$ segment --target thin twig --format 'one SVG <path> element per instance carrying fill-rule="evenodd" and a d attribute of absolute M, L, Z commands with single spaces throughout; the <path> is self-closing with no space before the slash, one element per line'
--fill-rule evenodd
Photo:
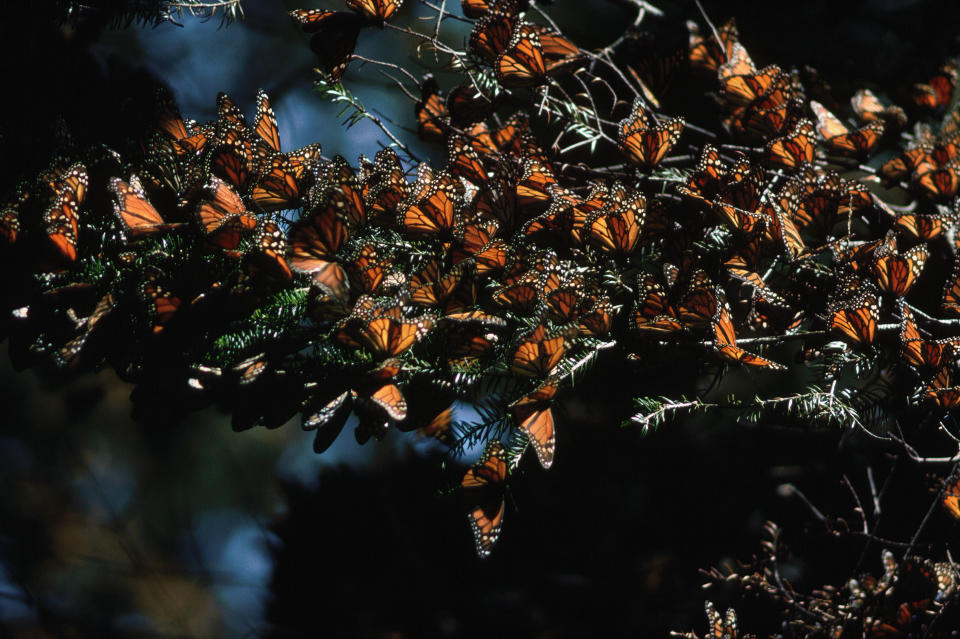
<path fill-rule="evenodd" d="M 960 460 L 954 464 L 951 473 L 938 492 L 936 499 L 932 502 L 919 526 L 911 539 L 908 547 L 904 555 L 905 559 L 910 556 L 915 545 L 931 516 L 934 511 L 940 504 L 944 492 L 952 483 L 957 477 L 960 472 Z"/>
<path fill-rule="evenodd" d="M 860 501 L 857 493 L 846 474 L 843 474 L 841 479 L 850 492 L 856 504 L 854 511 L 860 516 L 862 522 L 863 532 L 865 534 L 869 534 L 869 530 L 865 512 Z"/>

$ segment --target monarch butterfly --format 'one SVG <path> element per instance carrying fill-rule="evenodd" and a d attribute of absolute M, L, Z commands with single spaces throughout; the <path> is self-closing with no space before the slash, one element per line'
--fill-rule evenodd
<path fill-rule="evenodd" d="M 19 207 L 15 204 L 11 204 L 0 209 L 0 248 L 12 246 L 16 242 L 21 230 Z"/>
<path fill-rule="evenodd" d="M 182 209 L 187 207 L 198 197 L 207 178 L 204 163 L 200 161 L 185 162 L 177 158 L 173 150 L 156 136 L 147 147 L 142 170 L 139 175 L 153 195 L 162 196 L 171 199 L 169 203 Z"/>
<path fill-rule="evenodd" d="M 327 403 L 323 407 L 309 415 L 304 415 L 301 427 L 305 430 L 317 430 L 313 445 L 315 453 L 320 454 L 329 448 L 339 435 L 347 421 L 351 412 L 353 400 L 356 396 L 355 391 L 349 390 L 342 393 Z"/>
<path fill-rule="evenodd" d="M 551 192 L 570 205 L 568 214 L 564 213 L 563 228 L 569 232 L 569 240 L 573 246 L 580 247 L 585 245 L 587 238 L 586 223 L 591 214 L 605 205 L 609 194 L 605 185 L 595 184 L 584 200 L 573 197 L 569 194 L 563 193 L 556 187 L 552 188 Z M 565 218 L 569 215 L 569 219 Z"/>
<path fill-rule="evenodd" d="M 602 208 L 593 213 L 584 224 L 589 231 L 589 241 L 603 252 L 624 256 L 631 254 L 638 244 L 645 217 L 646 205 L 646 200 L 642 193 L 638 193 L 629 200 L 616 208 L 608 206 Z"/>
<path fill-rule="evenodd" d="M 566 277 L 561 276 L 555 285 L 546 290 L 545 301 L 549 318 L 557 324 L 565 324 L 578 318 L 579 305 L 585 294 L 582 278 Z"/>
<path fill-rule="evenodd" d="M 632 107 L 631 115 L 619 123 L 618 148 L 630 161 L 644 169 L 650 170 L 662 160 L 678 140 L 685 124 L 683 116 L 675 117 L 660 125 L 650 126 L 641 101 L 637 98 Z"/>
<path fill-rule="evenodd" d="M 340 81 L 351 59 L 361 29 L 365 24 L 362 16 L 350 11 L 332 11 L 319 9 L 307 10 L 291 10 L 289 14 L 298 23 L 304 32 L 311 34 L 310 48 L 320 59 L 320 73 L 323 80 L 330 84 L 336 84 Z"/>
<path fill-rule="evenodd" d="M 480 252 L 492 242 L 500 233 L 501 223 L 495 218 L 490 218 L 478 213 L 463 224 L 458 235 L 458 242 L 452 254 L 454 263 L 475 255 Z"/>
<path fill-rule="evenodd" d="M 208 136 L 200 131 L 192 132 L 188 130 L 176 105 L 171 94 L 165 89 L 161 88 L 158 92 L 157 97 L 158 108 L 157 125 L 161 132 L 174 142 L 174 148 L 178 155 L 191 154 L 200 154 L 208 143 Z"/>
<path fill-rule="evenodd" d="M 579 48 L 571 41 L 555 30 L 544 25 L 528 23 L 529 27 L 536 33 L 540 42 L 542 53 L 545 63 L 545 68 L 548 75 L 554 76 L 571 71 L 571 67 L 582 60 Z"/>
<path fill-rule="evenodd" d="M 711 206 L 710 200 L 714 198 L 719 190 L 723 186 L 727 171 L 727 168 L 721 158 L 717 149 L 709 143 L 702 148 L 696 167 L 685 185 L 678 189 L 680 195 L 687 197 L 698 203 Z"/>
<path fill-rule="evenodd" d="M 768 368 L 772 370 L 782 370 L 786 368 L 777 363 L 746 351 L 736 345 L 736 337 L 731 319 L 725 308 L 720 307 L 717 315 L 712 324 L 714 340 L 713 347 L 716 353 L 722 358 L 732 362 L 760 368 Z"/>
<path fill-rule="evenodd" d="M 478 286 L 474 273 L 473 264 L 467 260 L 456 264 L 447 275 L 441 273 L 439 259 L 430 260 L 422 271 L 413 275 L 410 280 L 411 300 L 415 305 L 437 308 L 446 314 L 465 311 L 476 304 Z"/>
<path fill-rule="evenodd" d="M 336 261 L 336 255 L 353 231 L 351 221 L 343 210 L 348 204 L 343 192 L 331 188 L 308 212 L 307 216 L 293 225 L 289 235 L 289 265 L 293 270 L 303 273 L 311 274 L 315 282 L 336 300 L 344 300 L 347 294 L 348 284 L 346 272 Z"/>
<path fill-rule="evenodd" d="M 510 41 L 497 58 L 495 68 L 497 80 L 504 88 L 516 88 L 537 86 L 545 82 L 547 70 L 539 37 L 536 30 L 530 24 L 524 23 L 515 28 Z"/>
<path fill-rule="evenodd" d="M 865 291 L 856 292 L 850 299 L 831 303 L 827 308 L 829 316 L 829 330 L 847 340 L 854 345 L 872 344 L 876 339 L 879 316 L 879 306 L 875 295 Z M 851 280 L 855 282 L 860 280 Z"/>
<path fill-rule="evenodd" d="M 911 557 L 903 560 L 897 570 L 897 579 L 893 594 L 894 602 L 901 602 L 897 608 L 896 619 L 898 630 L 907 631 L 921 615 L 926 614 L 936 598 L 938 598 L 940 583 L 936 566 L 928 560 Z"/>
<path fill-rule="evenodd" d="M 529 116 L 518 110 L 508 118 L 501 127 L 493 132 L 492 137 L 495 145 L 501 153 L 516 155 L 522 155 L 525 149 L 525 139 L 531 132 Z"/>
<path fill-rule="evenodd" d="M 540 323 L 535 329 L 522 336 L 514 352 L 510 369 L 512 373 L 522 377 L 546 377 L 561 360 L 566 350 L 566 337 L 563 331 L 548 333 L 544 325 Z"/>
<path fill-rule="evenodd" d="M 909 214 L 901 214 L 895 218 L 893 225 L 896 229 L 903 231 L 912 236 L 924 242 L 928 241 L 940 236 L 944 232 L 946 227 L 945 222 L 952 219 L 947 216 L 935 215 Z"/>
<path fill-rule="evenodd" d="M 540 303 L 542 298 L 542 289 L 541 278 L 535 274 L 528 274 L 515 283 L 504 285 L 495 292 L 494 301 L 498 304 L 516 313 L 523 314 L 528 314 L 534 311 Z"/>
<path fill-rule="evenodd" d="M 926 386 L 925 397 L 937 406 L 946 410 L 950 410 L 960 407 L 960 386 L 951 385 L 952 381 L 949 368 L 943 367 L 937 373 L 931 382 Z"/>
<path fill-rule="evenodd" d="M 417 122 L 418 135 L 423 139 L 437 141 L 442 140 L 449 125 L 450 115 L 444 103 L 440 98 L 438 83 L 432 74 L 426 74 L 421 84 L 421 100 L 415 104 L 414 111 Z"/>
<path fill-rule="evenodd" d="M 157 127 L 172 139 L 177 140 L 185 138 L 189 136 L 186 126 L 171 94 L 168 89 L 162 87 L 157 90 L 156 98 L 157 106 Z"/>
<path fill-rule="evenodd" d="M 104 319 L 110 316 L 116 305 L 116 299 L 113 293 L 108 293 L 100 298 L 90 315 L 85 318 L 82 323 L 82 334 L 70 340 L 55 352 L 55 359 L 60 367 L 70 366 L 81 352 L 91 336 Z"/>
<path fill-rule="evenodd" d="M 484 275 L 492 271 L 501 271 L 507 264 L 510 254 L 508 245 L 502 240 L 492 240 L 481 249 L 473 257 L 479 275 Z"/>
<path fill-rule="evenodd" d="M 443 332 L 444 351 L 448 366 L 454 371 L 463 370 L 475 370 L 478 363 L 488 357 L 499 340 L 499 336 L 488 328 L 483 320 L 473 322 L 468 319 L 454 321 L 453 318 L 466 316 L 466 313 L 456 313 L 445 317 L 440 320 L 447 327 Z"/>
<path fill-rule="evenodd" d="M 921 142 L 917 148 L 917 152 L 908 158 L 911 162 L 915 172 L 923 172 L 927 165 L 934 167 L 943 167 L 949 165 L 960 156 L 960 131 L 940 136 L 931 143 Z"/>
<path fill-rule="evenodd" d="M 520 398 L 512 404 L 512 414 L 517 427 L 527 436 L 533 448 L 542 467 L 548 470 L 553 464 L 556 446 L 555 427 L 551 405 L 558 391 L 558 381 L 551 377 L 532 392 Z"/>
<path fill-rule="evenodd" d="M 264 211 L 274 211 L 295 206 L 300 200 L 303 191 L 312 177 L 311 170 L 319 158 L 320 150 L 319 145 L 310 145 L 296 152 L 274 156 L 251 191 L 252 200 Z"/>
<path fill-rule="evenodd" d="M 656 334 L 670 334 L 682 331 L 683 327 L 676 313 L 670 304 L 666 292 L 662 286 L 653 276 L 648 274 L 642 277 L 638 283 L 641 289 L 640 295 L 630 321 L 630 328 L 641 334 L 649 333 Z"/>
<path fill-rule="evenodd" d="M 407 417 L 408 406 L 401 390 L 395 384 L 389 383 L 381 386 L 367 396 L 360 395 L 355 407 L 362 423 L 366 418 L 384 420 L 384 415 L 388 420 L 402 421 Z"/>
<path fill-rule="evenodd" d="M 780 245 L 785 250 L 791 259 L 795 259 L 806 253 L 806 247 L 803 241 L 799 230 L 793 220 L 800 205 L 800 186 L 796 181 L 790 180 L 783 184 L 773 201 L 773 205 L 763 208 L 764 213 L 768 216 L 767 239 Z"/>
<path fill-rule="evenodd" d="M 876 204 L 877 199 L 866 186 L 854 180 L 842 180 L 842 188 L 844 192 L 838 207 L 838 213 L 841 215 L 847 215 L 859 212 Z M 877 208 L 883 208 L 878 205 Z"/>
<path fill-rule="evenodd" d="M 851 131 L 837 118 L 818 102 L 811 100 L 810 106 L 818 120 L 817 131 L 823 139 L 828 150 L 840 155 L 861 158 L 869 156 L 879 143 L 885 131 L 885 125 L 883 120 L 875 120 L 858 129 Z"/>
<path fill-rule="evenodd" d="M 491 100 L 481 93 L 472 84 L 465 84 L 456 87 L 450 91 L 446 99 L 446 109 L 450 116 L 451 122 L 458 128 L 465 129 L 478 122 L 482 121 L 492 113 L 495 105 Z"/>
<path fill-rule="evenodd" d="M 292 280 L 292 272 L 284 257 L 287 251 L 287 240 L 281 228 L 272 220 L 263 219 L 259 222 L 254 230 L 254 250 L 247 256 L 259 270 L 264 270 L 273 277 L 283 280 Z"/>
<path fill-rule="evenodd" d="M 733 113 L 722 122 L 726 130 L 733 136 L 758 138 L 763 140 L 782 135 L 793 127 L 802 119 L 803 114 L 802 101 L 787 97 L 782 92 L 778 91 L 762 98 L 744 109 L 735 109 Z"/>
<path fill-rule="evenodd" d="M 753 68 L 752 62 L 747 63 L 741 58 L 736 57 L 728 63 L 720 67 L 719 72 L 722 98 L 727 107 L 745 107 L 754 103 L 774 90 L 775 87 L 782 86 L 789 83 L 788 77 L 779 66 L 775 65 L 768 66 L 758 71 Z M 737 44 L 736 51 L 744 51 L 743 47 Z M 769 108 L 776 105 L 771 103 L 765 108 Z"/>
<path fill-rule="evenodd" d="M 747 236 L 752 236 L 764 229 L 767 219 L 766 215 L 760 212 L 762 194 L 764 183 L 764 173 L 761 165 L 751 166 L 744 158 L 731 170 L 730 179 L 719 191 L 713 203 L 713 211 L 722 221 L 735 230 Z"/>
<path fill-rule="evenodd" d="M 372 184 L 364 197 L 368 220 L 384 220 L 391 221 L 395 219 L 398 205 L 407 197 L 407 189 L 408 185 L 405 173 L 395 152 L 391 149 L 382 149 L 375 157 L 373 173 L 371 179 Z"/>
<path fill-rule="evenodd" d="M 467 223 L 463 226 L 459 250 L 463 252 L 465 257 L 469 256 L 473 258 L 478 275 L 484 275 L 492 271 L 502 270 L 506 265 L 509 253 L 509 247 L 503 240 L 493 239 L 499 226 L 496 220 L 486 220 L 479 218 Z"/>
<path fill-rule="evenodd" d="M 865 124 L 878 119 L 883 119 L 891 131 L 899 131 L 907 124 L 907 115 L 901 107 L 894 105 L 885 106 L 880 101 L 869 89 L 859 89 L 851 99 L 851 105 L 860 122 Z"/>
<path fill-rule="evenodd" d="M 519 11 L 524 10 L 528 7 L 528 0 L 461 0 L 461 7 L 464 15 L 470 18 L 480 18 L 491 13 L 496 14 L 505 15 L 515 18 L 519 15 Z"/>
<path fill-rule="evenodd" d="M 819 173 L 813 165 L 804 164 L 798 174 L 790 179 L 796 183 L 800 194 L 798 204 L 793 213 L 794 221 L 800 230 L 818 237 L 825 237 L 835 224 L 840 204 L 846 194 L 843 188 L 843 182 L 837 173 L 833 171 Z"/>
<path fill-rule="evenodd" d="M 888 254 L 896 251 L 895 235 L 889 230 L 885 237 L 875 241 L 862 243 L 848 248 L 843 240 L 829 244 L 835 263 L 839 264 L 844 272 L 865 272 L 878 255 Z M 844 290 L 848 293 L 855 293 L 862 283 L 857 278 L 848 277 L 838 282 L 837 291 Z"/>
<path fill-rule="evenodd" d="M 381 23 L 391 18 L 402 5 L 403 0 L 346 0 L 346 3 L 349 8 L 359 13 L 367 20 Z"/>
<path fill-rule="evenodd" d="M 461 0 L 461 8 L 464 15 L 469 18 L 474 19 L 482 17 L 488 13 L 490 8 L 490 3 L 485 0 Z"/>
<path fill-rule="evenodd" d="M 469 50 L 488 64 L 495 65 L 499 57 L 511 44 L 516 21 L 516 17 L 495 13 L 490 13 L 479 20 L 474 26 L 469 41 Z"/>
<path fill-rule="evenodd" d="M 557 183 L 553 171 L 550 165 L 537 156 L 530 156 L 523 161 L 521 177 L 516 186 L 516 201 L 518 206 L 525 209 L 536 209 L 548 203 L 551 197 L 549 188 Z"/>
<path fill-rule="evenodd" d="M 44 174 L 41 178 L 50 187 L 51 195 L 55 198 L 65 190 L 71 190 L 75 195 L 78 204 L 82 204 L 85 199 L 86 192 L 89 186 L 89 178 L 86 167 L 80 162 L 76 162 L 64 170 L 54 169 Z"/>
<path fill-rule="evenodd" d="M 218 119 L 216 123 L 217 138 L 222 140 L 225 135 L 225 131 L 232 130 L 237 130 L 243 139 L 247 139 L 251 131 L 247 123 L 242 111 L 233 99 L 227 94 L 223 92 L 219 92 L 217 96 L 217 103 Z"/>
<path fill-rule="evenodd" d="M 766 289 L 766 284 L 763 279 L 755 270 L 753 265 L 754 259 L 749 260 L 742 255 L 734 255 L 723 263 L 724 267 L 730 275 L 739 280 L 750 285 L 756 289 Z"/>
<path fill-rule="evenodd" d="M 207 161 L 210 171 L 216 176 L 231 184 L 242 193 L 247 193 L 250 188 L 252 181 L 259 173 L 259 165 L 249 141 L 230 135 L 223 143 L 216 146 L 210 154 Z"/>
<path fill-rule="evenodd" d="M 43 213 L 43 226 L 48 244 L 50 256 L 57 268 L 74 263 L 77 257 L 79 234 L 79 203 L 76 190 L 67 186 L 62 189 L 53 202 Z M 16 223 L 19 227 L 19 218 Z"/>
<path fill-rule="evenodd" d="M 955 156 L 951 152 L 952 144 L 938 151 L 933 142 L 932 132 L 927 131 L 927 135 L 922 135 L 915 137 L 913 142 L 898 156 L 884 163 L 878 171 L 887 183 L 893 183 L 906 177 L 911 173 L 922 172 L 937 168 L 946 163 Z"/>
<path fill-rule="evenodd" d="M 493 170 L 490 175 L 473 197 L 472 207 L 476 213 L 475 217 L 494 221 L 502 225 L 506 228 L 513 228 L 517 220 L 518 206 L 518 200 L 516 191 L 517 183 L 514 166 L 510 163 L 499 163 Z"/>
<path fill-rule="evenodd" d="M 578 327 L 581 335 L 593 337 L 602 337 L 611 331 L 616 314 L 616 310 L 611 301 L 605 298 L 593 298 L 582 302 L 578 311 Z"/>
<path fill-rule="evenodd" d="M 456 444 L 457 438 L 454 432 L 453 424 L 454 406 L 450 406 L 437 414 L 424 426 L 418 428 L 417 432 L 420 437 L 431 437 L 453 449 Z"/>
<path fill-rule="evenodd" d="M 270 365 L 266 353 L 258 353 L 244 360 L 232 367 L 231 372 L 235 378 L 237 384 L 242 386 L 252 384 L 263 376 L 266 372 L 270 370 Z"/>
<path fill-rule="evenodd" d="M 795 125 L 788 135 L 770 141 L 765 148 L 767 166 L 781 168 L 791 171 L 797 168 L 803 163 L 812 163 L 815 157 L 815 130 L 813 122 L 807 119 L 803 119 Z"/>
<path fill-rule="evenodd" d="M 361 296 L 356 303 L 354 316 L 348 319 L 335 335 L 341 343 L 356 347 L 365 347 L 376 357 L 394 357 L 406 351 L 427 334 L 434 327 L 435 321 L 429 314 L 414 318 L 404 318 L 399 307 L 386 307 L 375 304 L 369 296 Z"/>
<path fill-rule="evenodd" d="M 574 206 L 583 201 L 577 195 L 562 188 L 557 185 L 550 185 L 548 189 L 551 195 L 551 202 L 546 212 L 527 221 L 523 228 L 523 237 L 534 237 L 538 235 L 549 236 L 555 236 L 562 241 L 566 239 L 568 234 L 573 230 L 574 218 Z M 585 215 L 580 221 L 581 228 L 586 219 Z"/>
<path fill-rule="evenodd" d="M 134 241 L 160 233 L 183 225 L 165 223 L 163 219 L 147 198 L 139 178 L 135 175 L 131 175 L 129 183 L 115 177 L 110 180 L 110 188 L 116 199 L 114 203 L 114 212 L 125 234 L 129 239 Z"/>
<path fill-rule="evenodd" d="M 489 442 L 478 462 L 466 472 L 461 481 L 467 508 L 468 518 L 474 538 L 476 551 L 480 558 L 488 557 L 500 535 L 505 508 L 503 493 L 507 474 L 506 450 L 498 440 Z"/>
<path fill-rule="evenodd" d="M 914 102 L 921 107 L 933 111 L 939 110 L 949 105 L 960 74 L 957 63 L 951 60 L 940 67 L 937 73 L 926 83 L 919 83 L 914 85 Z"/>
<path fill-rule="evenodd" d="M 209 242 L 228 251 L 235 251 L 240 244 L 243 231 L 250 231 L 257 225 L 257 219 L 247 214 L 241 199 L 227 183 L 213 175 L 204 189 L 210 198 L 201 200 L 197 212 L 197 216 Z"/>
<path fill-rule="evenodd" d="M 677 306 L 677 317 L 687 326 L 693 328 L 699 328 L 715 322 L 721 312 L 726 306 L 726 301 L 720 288 L 712 283 L 704 271 L 698 269 L 691 278 L 686 291 Z"/>
<path fill-rule="evenodd" d="M 448 141 L 448 154 L 447 169 L 451 175 L 463 178 L 475 185 L 480 186 L 484 185 L 489 178 L 488 174 L 479 156 L 466 138 L 458 135 L 451 135 Z"/>
<path fill-rule="evenodd" d="M 907 177 L 910 173 L 905 158 L 905 153 L 891 159 L 880 166 L 877 172 L 881 177 L 885 184 L 891 185 Z"/>
<path fill-rule="evenodd" d="M 414 188 L 414 196 L 406 206 L 401 205 L 401 225 L 411 237 L 427 237 L 438 236 L 442 238 L 448 238 L 452 235 L 457 221 L 455 213 L 462 193 L 462 187 L 458 180 L 444 170 L 430 178 L 426 172 L 422 172 Z"/>
<path fill-rule="evenodd" d="M 954 478 L 951 483 L 945 485 L 942 498 L 942 504 L 947 511 L 956 519 L 960 519 L 960 477 Z"/>
<path fill-rule="evenodd" d="M 923 195 L 934 200 L 941 201 L 947 200 L 956 195 L 960 186 L 960 158 L 955 158 L 942 166 L 929 168 L 926 164 L 923 169 L 916 172 L 911 184 Z"/>
<path fill-rule="evenodd" d="M 343 157 L 338 155 L 325 168 L 321 188 L 314 192 L 317 197 L 325 196 L 325 205 L 335 207 L 351 226 L 355 230 L 366 224 L 366 210 L 363 195 L 352 168 Z"/>
<path fill-rule="evenodd" d="M 149 322 L 153 333 L 158 334 L 162 332 L 182 306 L 182 300 L 167 289 L 161 281 L 164 277 L 157 269 L 151 269 L 146 272 L 146 276 L 139 286 L 140 298 L 145 302 Z"/>
<path fill-rule="evenodd" d="M 914 247 L 902 255 L 892 251 L 883 251 L 875 256 L 870 266 L 870 270 L 880 290 L 888 292 L 898 297 L 904 296 L 914 285 L 922 270 L 929 255 L 927 247 L 921 244 Z"/>
<path fill-rule="evenodd" d="M 375 244 L 366 244 L 357 248 L 345 261 L 351 289 L 362 294 L 375 294 L 383 282 L 390 264 L 389 259 L 379 255 Z"/>
<path fill-rule="evenodd" d="M 918 329 L 912 313 L 907 305 L 901 301 L 900 309 L 902 318 L 900 335 L 901 343 L 901 356 L 908 364 L 918 367 L 941 368 L 951 363 L 960 346 L 960 340 L 954 339 L 927 340 L 922 337 Z"/>
<path fill-rule="evenodd" d="M 281 152 L 278 124 L 268 96 L 264 90 L 260 89 L 257 95 L 257 111 L 253 131 L 257 138 L 258 146 L 261 149 L 259 153 L 260 157 L 266 158 L 275 153 Z"/>
<path fill-rule="evenodd" d="M 705 611 L 710 629 L 709 639 L 737 639 L 738 635 L 738 630 L 736 614 L 734 608 L 728 608 L 723 618 L 721 616 L 712 602 L 708 600 L 705 603 Z"/>
<path fill-rule="evenodd" d="M 941 309 L 950 314 L 956 316 L 960 316 L 960 259 L 956 259 L 952 271 L 950 275 L 945 283 L 942 295 Z"/>
<path fill-rule="evenodd" d="M 487 158 L 500 156 L 500 150 L 496 145 L 493 138 L 493 132 L 486 122 L 480 121 L 465 130 L 466 135 L 474 149 L 483 157 Z"/>
<path fill-rule="evenodd" d="M 691 67 L 695 69 L 710 72 L 716 72 L 722 64 L 734 57 L 733 46 L 738 43 L 739 35 L 734 18 L 730 18 L 717 32 L 720 39 L 719 43 L 712 34 L 705 38 L 700 33 L 698 25 L 691 21 L 686 22 L 689 33 L 689 59 Z"/>

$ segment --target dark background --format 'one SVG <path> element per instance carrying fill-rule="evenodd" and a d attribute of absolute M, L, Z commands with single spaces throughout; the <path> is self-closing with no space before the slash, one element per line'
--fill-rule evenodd
<path fill-rule="evenodd" d="M 619 426 L 633 412 L 629 397 L 655 383 L 604 358 L 557 410 L 559 445 L 556 464 L 546 474 L 527 459 L 508 496 L 505 532 L 489 560 L 476 560 L 467 524 L 451 487 L 458 477 L 434 448 L 407 434 L 361 448 L 347 435 L 319 458 L 295 421 L 277 430 L 230 431 L 229 420 L 211 408 L 172 422 L 131 420 L 130 387 L 108 370 L 68 379 L 48 371 L 15 371 L 6 356 L 0 363 L 0 492 L 0 619 L 10 636 L 500 636 L 665 636 L 668 630 L 701 630 L 704 595 L 726 606 L 732 592 L 701 592 L 698 569 L 747 559 L 758 550 L 763 522 L 773 518 L 803 550 L 784 567 L 799 589 L 879 568 L 880 548 L 832 541 L 802 503 L 782 489 L 788 481 L 800 487 L 822 511 L 854 519 L 852 495 L 839 482 L 845 472 L 863 500 L 869 500 L 868 466 L 880 484 L 893 475 L 911 489 L 886 496 L 903 516 L 886 524 L 889 538 L 909 538 L 932 499 L 924 472 L 892 466 L 883 446 L 855 433 L 811 432 L 775 425 L 751 428 L 720 417 L 686 419 L 643 437 L 636 426 Z M 219 29 L 218 20 L 183 19 L 184 26 L 114 28 L 92 16 L 71 25 L 54 25 L 50 13 L 25 2 L 11 8 L 0 27 L 0 53 L 10 65 L 4 79 L 2 192 L 44 165 L 54 143 L 51 122 L 60 113 L 80 143 L 104 142 L 121 148 L 142 129 L 157 84 L 171 86 L 184 115 L 201 121 L 214 118 L 216 92 L 225 90 L 252 116 L 255 92 L 262 86 L 273 100 L 285 149 L 320 140 L 326 156 L 374 154 L 383 135 L 367 122 L 345 132 L 333 107 L 310 90 L 312 55 L 284 12 L 297 3 L 247 2 L 247 21 Z M 956 55 L 960 13 L 953 2 L 790 2 L 781 12 L 746 2 L 704 2 L 715 24 L 737 15 L 742 40 L 758 64 L 814 65 L 832 86 L 839 102 L 864 85 L 905 104 L 912 83 L 927 78 L 946 55 Z M 627 3 L 557 1 L 549 11 L 581 47 L 602 47 L 635 15 Z M 345 80 L 366 105 L 380 108 L 421 156 L 442 157 L 442 151 L 419 144 L 412 132 L 412 107 L 385 78 L 354 63 Z M 667 16 L 645 22 L 664 49 L 686 44 L 685 18 L 702 21 L 691 3 L 659 3 Z M 394 33 L 363 33 L 358 52 L 407 62 L 416 76 L 421 72 L 410 43 Z M 715 115 L 701 95 L 678 91 L 664 99 L 664 111 L 691 113 L 701 126 L 716 127 Z M 743 629 L 761 632 L 778 627 L 772 611 L 750 602 L 737 608 Z M 928 534 L 956 534 L 951 522 L 937 511 Z M 408 23 L 428 10 L 408 0 L 399 20 Z M 444 31 L 448 41 L 466 37 L 469 27 L 453 24 Z"/>

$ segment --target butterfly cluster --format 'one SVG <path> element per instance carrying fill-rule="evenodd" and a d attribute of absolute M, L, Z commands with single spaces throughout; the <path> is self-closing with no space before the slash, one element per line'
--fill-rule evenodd
<path fill-rule="evenodd" d="M 847 580 L 841 588 L 826 586 L 808 593 L 786 589 L 773 578 L 778 552 L 782 551 L 779 528 L 771 522 L 767 522 L 761 556 L 748 564 L 732 570 L 711 569 L 708 574 L 711 583 L 734 583 L 745 592 L 781 607 L 784 601 L 791 601 L 803 614 L 788 613 L 783 620 L 783 628 L 789 628 L 790 636 L 808 636 L 815 634 L 838 637 L 863 637 L 868 639 L 919 636 L 940 627 L 947 628 L 956 616 L 952 608 L 960 577 L 955 564 L 950 561 L 937 562 L 912 556 L 898 560 L 888 548 L 880 552 L 881 574 L 861 573 Z M 740 635 L 737 613 L 730 607 L 722 617 L 712 602 L 706 601 L 705 608 L 708 622 L 705 637 L 711 639 L 735 639 Z M 696 632 L 675 633 L 671 636 L 700 639 Z M 744 638 L 759 636 L 755 634 L 743 634 Z"/>
<path fill-rule="evenodd" d="M 709 33 L 690 23 L 688 49 L 653 63 L 629 37 L 600 52 L 583 50 L 564 34 L 541 7 L 516 0 L 462 0 L 461 9 L 471 33 L 461 48 L 430 39 L 462 72 L 462 83 L 447 88 L 432 74 L 406 89 L 417 134 L 436 148 L 442 162 L 418 162 L 400 143 L 369 158 L 324 157 L 319 143 L 285 152 L 270 99 L 261 91 L 252 120 L 225 93 L 218 96 L 215 122 L 185 120 L 168 93 L 158 95 L 153 129 L 130 149 L 71 149 L 19 187 L 0 211 L 0 251 L 28 281 L 10 295 L 10 333 L 34 359 L 47 355 L 61 367 L 109 364 L 135 382 L 163 371 L 168 384 L 207 401 L 227 399 L 236 426 L 279 425 L 298 413 L 320 454 L 349 426 L 361 444 L 400 429 L 433 438 L 457 456 L 474 443 L 485 451 L 458 481 L 479 555 L 489 555 L 503 526 L 505 489 L 526 449 L 544 470 L 564 456 L 555 407 L 574 378 L 602 355 L 646 377 L 669 360 L 694 387 L 701 375 L 733 369 L 775 380 L 800 368 L 814 372 L 818 389 L 841 387 L 881 426 L 890 416 L 922 405 L 940 414 L 960 406 L 960 262 L 957 239 L 960 117 L 952 99 L 958 77 L 952 61 L 914 91 L 915 103 L 904 109 L 863 88 L 842 108 L 815 73 L 755 64 L 732 21 Z M 361 30 L 397 19 L 400 1 L 348 0 L 346 10 L 303 9 L 290 14 L 308 34 L 327 88 L 342 81 Z M 685 115 L 659 112 L 672 74 L 709 96 L 716 134 Z M 885 200 L 879 185 L 902 188 L 911 203 L 894 205 Z M 589 142 L 606 164 L 569 161 Z M 559 142 L 572 134 L 583 139 L 565 148 Z M 628 385 L 623 391 L 642 397 L 648 390 Z"/>

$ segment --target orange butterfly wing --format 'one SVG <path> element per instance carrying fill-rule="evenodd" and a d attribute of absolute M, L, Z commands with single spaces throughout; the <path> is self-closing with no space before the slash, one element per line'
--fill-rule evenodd
<path fill-rule="evenodd" d="M 618 148 L 632 162 L 648 170 L 659 163 L 678 140 L 686 122 L 682 116 L 673 118 L 663 124 L 655 126 L 648 126 L 646 122 L 646 114 L 639 99 L 634 103 L 631 115 L 619 124 Z"/>
<path fill-rule="evenodd" d="M 395 14 L 402 4 L 402 0 L 347 0 L 347 6 L 356 11 L 362 14 L 365 19 L 380 22 L 388 20 Z"/>
<path fill-rule="evenodd" d="M 141 239 L 169 229 L 175 226 L 166 224 L 158 212 L 149 201 L 137 176 L 132 176 L 129 183 L 115 177 L 111 179 L 110 188 L 116 199 L 114 203 L 114 212 L 126 234 L 133 240 Z"/>
<path fill-rule="evenodd" d="M 461 483 L 468 505 L 468 518 L 474 537 L 477 554 L 482 558 L 488 557 L 498 539 L 501 531 L 505 507 L 503 496 L 503 486 L 506 480 L 507 472 L 506 450 L 499 441 L 494 440 L 489 443 L 479 461 L 464 474 Z"/>
<path fill-rule="evenodd" d="M 532 87 L 542 84 L 546 79 L 546 66 L 540 40 L 535 30 L 525 24 L 515 30 L 513 37 L 510 43 L 497 58 L 495 70 L 497 78 L 501 85 L 507 88 Z"/>
<path fill-rule="evenodd" d="M 877 300 L 872 294 L 860 294 L 845 303 L 828 307 L 829 319 L 829 330 L 845 338 L 855 345 L 871 344 L 876 340 L 879 311 Z"/>
<path fill-rule="evenodd" d="M 267 145 L 270 151 L 277 153 L 281 151 L 278 127 L 277 121 L 267 94 L 263 90 L 259 90 L 257 97 L 257 113 L 253 130 L 262 142 Z"/>

